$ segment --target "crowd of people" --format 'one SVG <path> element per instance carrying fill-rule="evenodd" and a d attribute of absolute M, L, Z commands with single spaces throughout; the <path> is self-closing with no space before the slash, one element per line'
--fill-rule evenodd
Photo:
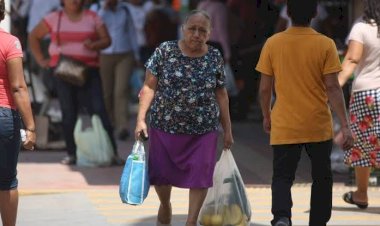
<path fill-rule="evenodd" d="M 348 50 L 342 67 L 334 40 L 330 38 L 332 30 L 328 22 L 329 13 L 317 0 L 291 0 L 285 1 L 263 0 L 201 0 L 189 2 L 194 9 L 184 17 L 166 0 L 113 0 L 91 1 L 81 0 L 31 1 L 12 1 L 12 35 L 1 30 L 3 58 L 0 63 L 0 119 L 1 123 L 0 136 L 13 139 L 0 139 L 0 211 L 4 225 L 15 226 L 18 199 L 16 169 L 18 152 L 21 145 L 33 151 L 36 140 L 35 126 L 23 72 L 23 52 L 34 62 L 33 73 L 44 78 L 45 84 L 58 98 L 62 112 L 62 123 L 67 155 L 60 163 L 71 165 L 77 162 L 74 128 L 79 114 L 82 110 L 99 116 L 112 144 L 114 153 L 113 164 L 124 164 L 117 151 L 117 139 L 124 140 L 132 135 L 129 130 L 131 92 L 130 79 L 135 69 L 145 70 L 145 80 L 139 92 L 139 104 L 134 138 L 149 137 L 149 178 L 157 193 L 160 201 L 156 225 L 170 225 L 172 212 L 170 198 L 172 186 L 189 189 L 190 202 L 186 226 L 195 226 L 208 189 L 212 184 L 219 130 L 223 132 L 223 149 L 228 152 L 234 142 L 230 119 L 246 119 L 250 106 L 256 99 L 259 90 L 264 130 L 269 134 L 273 152 L 272 204 L 273 226 L 292 226 L 292 209 L 291 191 L 301 151 L 305 149 L 311 161 L 313 182 L 311 196 L 309 226 L 325 226 L 331 217 L 333 183 L 330 158 L 333 141 L 332 109 L 339 119 L 342 137 L 340 144 L 345 151 L 345 162 L 355 168 L 358 189 L 344 194 L 343 200 L 360 208 L 368 208 L 368 180 L 371 167 L 380 167 L 379 136 L 378 132 L 379 109 L 378 84 L 380 3 L 376 0 L 365 0 L 363 17 L 359 19 L 350 32 Z M 53 74 L 64 55 L 85 65 L 87 77 L 83 85 L 75 85 Z M 348 119 L 341 87 L 354 71 L 355 75 Z M 228 96 L 225 69 L 226 64 L 232 67 L 238 92 L 236 96 Z M 0 19 L 5 15 L 4 1 L 0 0 Z M 20 131 L 22 120 L 26 135 L 22 143 Z"/>
<path fill-rule="evenodd" d="M 116 136 L 123 140 L 131 135 L 127 129 L 129 114 L 128 105 L 135 94 L 131 94 L 131 78 L 137 74 L 158 45 L 164 41 L 177 39 L 180 34 L 180 22 L 183 17 L 183 11 L 177 12 L 174 4 L 178 1 L 166 0 L 120 0 L 116 1 L 96 0 L 84 0 L 82 7 L 98 14 L 108 29 L 109 35 L 113 41 L 112 45 L 100 51 L 99 62 L 99 69 L 103 81 L 102 86 L 107 112 L 112 123 L 115 127 Z M 201 9 L 209 13 L 212 23 L 211 35 L 208 43 L 220 50 L 223 56 L 224 63 L 229 65 L 232 69 L 237 91 L 230 96 L 231 116 L 233 120 L 247 120 L 253 107 L 258 105 L 257 99 L 259 75 L 254 69 L 259 57 L 260 51 L 266 39 L 275 33 L 282 31 L 291 25 L 290 19 L 286 13 L 285 0 L 265 0 L 261 1 L 241 0 L 190 0 L 188 10 Z M 51 1 L 47 4 L 41 4 L 41 0 L 19 0 L 12 3 L 14 9 L 13 32 L 22 41 L 24 49 L 30 50 L 31 46 L 27 41 L 27 37 L 44 16 L 51 12 L 61 8 L 60 0 Z M 312 20 L 312 27 L 326 35 L 332 35 L 331 26 L 332 22 L 325 5 L 319 4 L 316 18 Z M 51 93 L 55 94 L 54 83 L 49 76 L 50 72 L 45 71 L 44 82 Z M 49 36 L 45 36 L 41 41 L 43 56 L 48 57 Z M 109 71 L 111 67 L 113 76 L 105 76 L 105 71 Z M 117 27 L 123 26 L 131 28 L 121 30 Z M 125 42 L 121 41 L 120 36 L 126 36 Z M 26 29 L 22 30 L 20 23 L 25 24 Z M 40 5 L 39 10 L 33 10 Z M 127 9 L 126 13 L 121 9 Z"/>

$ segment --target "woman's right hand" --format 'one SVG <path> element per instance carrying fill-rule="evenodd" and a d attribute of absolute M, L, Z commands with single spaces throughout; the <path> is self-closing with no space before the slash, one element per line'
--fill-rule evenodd
<path fill-rule="evenodd" d="M 28 150 L 34 150 L 34 146 L 36 142 L 36 135 L 34 131 L 32 131 L 26 130 L 26 138 L 24 142 L 23 143 L 23 147 Z"/>
<path fill-rule="evenodd" d="M 135 138 L 136 140 L 140 140 L 141 139 L 140 136 L 141 138 L 141 133 L 143 133 L 146 138 L 148 138 L 147 125 L 145 121 L 146 120 L 138 120 L 136 125 L 135 132 Z"/>

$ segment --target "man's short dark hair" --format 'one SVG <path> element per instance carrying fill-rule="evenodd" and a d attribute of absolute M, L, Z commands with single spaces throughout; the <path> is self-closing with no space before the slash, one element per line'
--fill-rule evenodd
<path fill-rule="evenodd" d="M 301 25 L 305 26 L 309 25 L 313 17 L 316 15 L 317 9 L 318 0 L 287 0 L 288 13 L 291 19 L 292 19 L 292 23 L 296 25 Z"/>

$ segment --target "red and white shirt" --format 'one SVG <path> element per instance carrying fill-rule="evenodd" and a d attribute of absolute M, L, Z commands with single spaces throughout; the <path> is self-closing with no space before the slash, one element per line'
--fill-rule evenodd
<path fill-rule="evenodd" d="M 90 66 L 98 66 L 98 52 L 86 48 L 83 43 L 89 39 L 94 41 L 98 39 L 96 30 L 102 26 L 103 22 L 99 16 L 94 12 L 88 10 L 84 10 L 81 19 L 78 21 L 71 21 L 63 11 L 56 11 L 49 14 L 43 19 L 44 23 L 48 26 L 51 37 L 51 42 L 49 48 L 49 53 L 51 60 L 49 65 L 52 67 L 56 66 L 61 53 L 83 62 Z M 57 42 L 59 17 L 61 13 L 61 18 L 59 31 L 60 47 Z"/>

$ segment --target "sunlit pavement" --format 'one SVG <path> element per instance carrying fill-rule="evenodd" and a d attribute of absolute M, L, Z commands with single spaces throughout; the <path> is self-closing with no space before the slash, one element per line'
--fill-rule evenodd
<path fill-rule="evenodd" d="M 18 225 L 24 226 L 67 225 L 134 225 L 142 226 L 155 225 L 157 209 L 159 204 L 158 199 L 153 189 L 151 189 L 149 196 L 141 206 L 133 206 L 122 204 L 118 195 L 118 187 L 109 188 L 78 190 L 43 190 L 27 191 L 21 190 L 21 195 Z M 380 188 L 371 188 L 369 192 L 371 198 L 370 205 L 367 210 L 360 210 L 343 202 L 341 198 L 342 194 L 350 188 L 335 185 L 334 189 L 333 212 L 329 225 L 357 225 L 380 225 Z M 271 218 L 270 208 L 271 204 L 270 188 L 266 187 L 251 187 L 246 189 L 252 206 L 252 215 L 251 226 L 269 225 Z M 293 213 L 293 225 L 307 225 L 309 209 L 310 184 L 296 185 L 293 189 L 293 198 L 294 202 Z M 185 225 L 186 217 L 188 202 L 188 191 L 183 189 L 174 189 L 172 197 L 173 215 L 173 225 Z"/>

